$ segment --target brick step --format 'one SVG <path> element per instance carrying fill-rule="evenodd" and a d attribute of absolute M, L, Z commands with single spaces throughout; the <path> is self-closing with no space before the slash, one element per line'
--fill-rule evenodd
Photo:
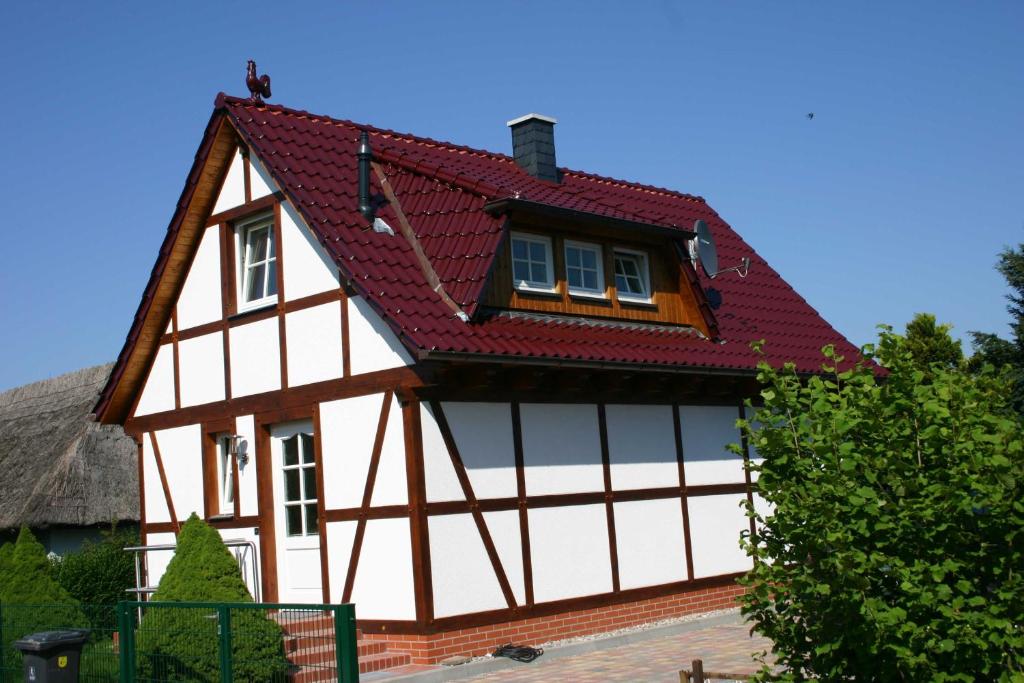
<path fill-rule="evenodd" d="M 299 665 L 333 663 L 335 659 L 335 648 L 333 642 L 329 644 L 314 644 L 287 651 L 289 661 Z M 383 641 L 357 641 L 357 654 L 360 659 L 387 652 L 387 643 Z"/>
<path fill-rule="evenodd" d="M 407 665 L 411 663 L 411 656 L 407 654 L 400 654 L 384 652 L 359 659 L 359 674 L 364 674 Z M 288 676 L 289 683 L 325 683 L 337 681 L 337 675 L 334 667 L 319 667 L 306 665 L 300 666 Z"/>

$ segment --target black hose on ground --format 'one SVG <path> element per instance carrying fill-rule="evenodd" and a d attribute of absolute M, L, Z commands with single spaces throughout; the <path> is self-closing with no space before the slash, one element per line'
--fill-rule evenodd
<path fill-rule="evenodd" d="M 544 653 L 543 649 L 526 646 L 515 646 L 510 643 L 499 647 L 493 654 L 494 657 L 507 657 L 514 660 L 526 663 L 532 662 Z"/>

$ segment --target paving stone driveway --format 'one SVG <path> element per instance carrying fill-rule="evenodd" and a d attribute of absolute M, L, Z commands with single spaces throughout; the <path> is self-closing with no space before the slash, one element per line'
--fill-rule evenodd
<path fill-rule="evenodd" d="M 558 681 L 564 683 L 652 682 L 677 683 L 679 669 L 688 668 L 692 659 L 703 659 L 705 670 L 732 673 L 752 673 L 757 667 L 751 658 L 751 653 L 769 648 L 769 641 L 759 636 L 749 637 L 749 627 L 737 623 L 711 626 L 673 635 L 573 656 L 544 661 L 544 656 L 535 662 L 465 680 L 493 682 L 534 683 L 544 681 Z"/>

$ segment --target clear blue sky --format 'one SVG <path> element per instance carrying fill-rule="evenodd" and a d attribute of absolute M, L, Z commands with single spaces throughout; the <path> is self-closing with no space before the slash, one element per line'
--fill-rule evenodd
<path fill-rule="evenodd" d="M 505 121 L 531 110 L 556 117 L 557 158 L 561 165 L 702 194 L 825 318 L 857 344 L 874 340 L 877 322 L 902 327 L 916 311 L 932 311 L 962 334 L 973 329 L 1008 334 L 1003 281 L 992 267 L 1000 248 L 1024 240 L 1024 3 L 683 3 L 666 1 L 646 3 L 544 2 L 464 3 L 8 3 L 0 13 L 0 58 L 4 104 L 0 108 L 3 266 L 0 270 L 0 389 L 114 359 L 123 342 L 218 90 L 241 95 L 247 57 L 272 75 L 275 103 L 503 152 L 512 146 Z"/>

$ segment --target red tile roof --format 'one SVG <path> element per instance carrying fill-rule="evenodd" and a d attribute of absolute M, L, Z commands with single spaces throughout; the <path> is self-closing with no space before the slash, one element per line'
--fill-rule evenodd
<path fill-rule="evenodd" d="M 857 350 L 800 297 L 701 197 L 566 169 L 560 185 L 535 179 L 517 166 L 510 156 L 379 129 L 274 105 L 255 106 L 244 100 L 221 95 L 216 101 L 296 206 L 355 287 L 365 295 L 409 347 L 415 350 L 609 363 L 634 363 L 750 371 L 758 360 L 749 347 L 753 340 L 766 339 L 765 349 L 772 362 L 793 361 L 802 372 L 820 369 L 820 347 L 832 343 L 848 358 Z M 665 226 L 692 226 L 696 218 L 706 221 L 715 236 L 722 264 L 736 264 L 745 256 L 751 259 L 750 275 L 743 280 L 731 273 L 712 281 L 700 274 L 700 285 L 719 290 L 722 304 L 715 312 L 721 339 L 716 342 L 664 328 L 585 324 L 540 316 L 495 315 L 477 308 L 502 235 L 502 220 L 482 211 L 488 201 L 514 196 L 562 208 Z M 356 147 L 360 131 L 368 130 L 375 157 L 382 163 L 403 209 L 447 292 L 473 318 L 469 323 L 459 320 L 428 285 L 405 238 L 370 231 L 357 209 Z M 393 210 L 386 206 L 378 215 L 397 228 Z"/>

